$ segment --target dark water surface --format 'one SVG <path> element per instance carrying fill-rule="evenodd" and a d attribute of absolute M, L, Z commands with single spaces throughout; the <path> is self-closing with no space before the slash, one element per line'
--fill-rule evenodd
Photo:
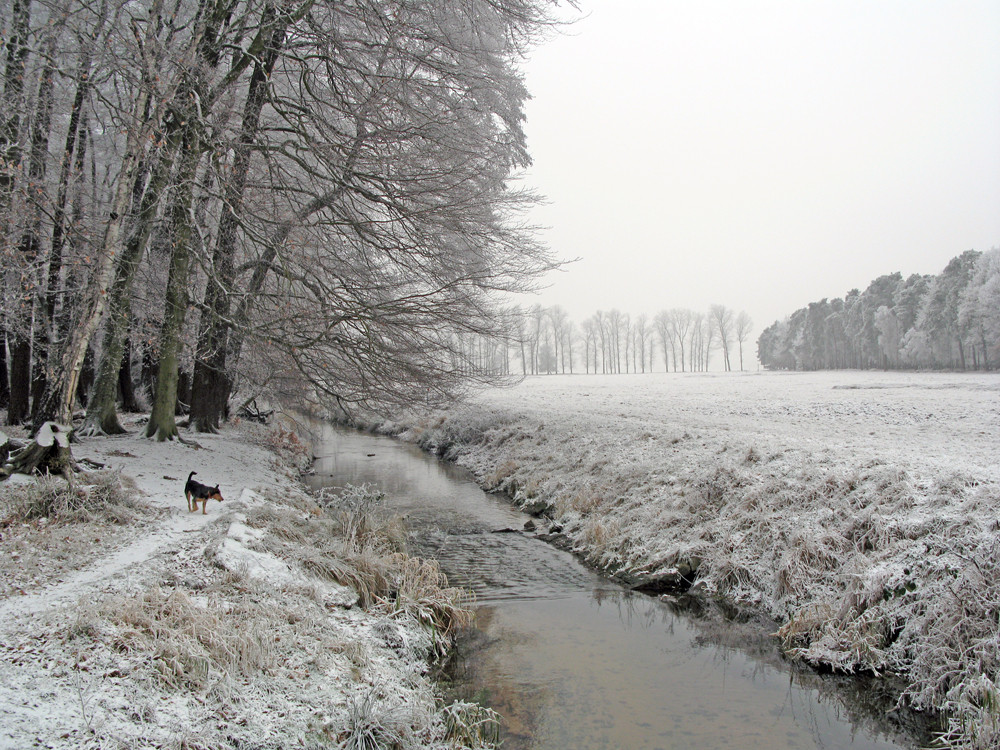
<path fill-rule="evenodd" d="M 584 567 L 571 555 L 525 533 L 495 533 L 504 529 L 521 529 L 528 517 L 502 499 L 482 492 L 466 471 L 423 454 L 414 446 L 389 439 L 325 426 L 317 443 L 313 488 L 372 483 L 386 493 L 389 506 L 407 519 L 410 553 L 437 559 L 453 584 L 474 590 L 477 602 L 476 626 L 462 640 L 450 670 L 455 696 L 479 700 L 504 716 L 504 746 L 507 750 L 747 748 L 762 750 L 790 748 L 898 748 L 927 743 L 927 735 L 904 734 L 898 726 L 913 719 L 892 711 L 893 702 L 859 680 L 822 676 L 783 661 L 761 623 L 742 623 L 727 617 L 710 605 L 693 607 L 634 593 Z"/>

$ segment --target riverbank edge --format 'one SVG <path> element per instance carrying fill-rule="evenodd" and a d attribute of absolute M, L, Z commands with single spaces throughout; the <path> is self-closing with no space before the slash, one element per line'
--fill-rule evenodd
<path fill-rule="evenodd" d="M 967 663 L 951 691 L 934 693 L 926 678 L 915 678 L 908 662 L 887 663 L 884 650 L 863 654 L 830 634 L 842 635 L 850 618 L 859 615 L 842 600 L 836 607 L 802 604 L 796 611 L 776 610 L 719 585 L 718 579 L 706 584 L 702 559 L 692 545 L 680 544 L 680 550 L 649 547 L 649 540 L 636 539 L 629 558 L 619 550 L 608 552 L 613 540 L 592 535 L 593 523 L 601 524 L 603 508 L 596 504 L 586 513 L 567 511 L 581 495 L 581 487 L 549 461 L 545 479 L 541 482 L 522 452 L 510 448 L 528 442 L 536 455 L 544 454 L 554 430 L 529 415 L 475 408 L 467 403 L 449 411 L 387 418 L 372 415 L 341 420 L 342 424 L 416 444 L 420 449 L 469 469 L 484 491 L 503 494 L 517 507 L 542 520 L 546 527 L 532 530 L 538 536 L 579 556 L 586 564 L 636 590 L 654 594 L 684 594 L 708 601 L 714 599 L 741 610 L 759 613 L 779 625 L 775 634 L 786 656 L 823 672 L 864 674 L 901 682 L 900 706 L 921 713 L 943 729 L 934 733 L 936 746 L 955 748 L 1000 748 L 1000 708 L 994 675 L 979 673 Z M 888 561 L 905 572 L 907 580 L 894 588 L 886 581 L 887 599 L 906 597 L 917 589 L 910 569 L 897 561 Z M 924 642 L 911 644 L 910 650 L 937 648 L 937 634 L 930 632 Z M 750 447 L 743 463 L 754 464 L 762 459 Z M 899 622 L 882 622 L 887 630 L 900 630 Z M 706 476 L 711 474 L 711 455 L 706 451 Z M 967 489 L 975 489 L 979 483 L 969 481 Z M 958 495 L 957 489 L 945 487 L 946 492 Z M 640 556 L 633 553 L 640 547 L 647 547 Z"/>
<path fill-rule="evenodd" d="M 5 717 L 0 747 L 90 748 L 156 746 L 199 747 L 339 747 L 360 734 L 413 747 L 455 747 L 468 727 L 489 718 L 475 705 L 444 704 L 430 675 L 451 635 L 433 630 L 420 610 L 376 603 L 363 607 L 359 591 L 334 579 L 362 578 L 348 569 L 353 562 L 331 558 L 329 546 L 319 550 L 303 529 L 316 525 L 325 513 L 297 478 L 312 456 L 293 431 L 245 425 L 211 436 L 184 433 L 188 443 L 157 443 L 132 435 L 88 438 L 73 446 L 74 456 L 121 473 L 147 507 L 137 528 L 104 528 L 114 549 L 92 545 L 98 556 L 73 561 L 27 589 L 0 601 L 0 703 Z M 184 512 L 183 476 L 171 477 L 180 468 L 198 467 L 205 480 L 222 486 L 227 502 L 210 504 L 205 514 Z M 15 543 L 24 547 L 59 524 L 38 519 L 22 525 Z M 0 488 L 10 495 L 39 481 L 20 477 Z M 422 563 L 389 551 L 393 566 L 414 568 Z M 223 651 L 242 651 L 234 660 L 213 652 L 213 644 Z M 87 492 L 87 475 L 79 475 L 76 486 Z M 62 564 L 58 547 L 44 551 Z M 67 543 L 78 527 L 65 525 Z M 433 577 L 433 570 L 423 566 L 418 574 Z"/>

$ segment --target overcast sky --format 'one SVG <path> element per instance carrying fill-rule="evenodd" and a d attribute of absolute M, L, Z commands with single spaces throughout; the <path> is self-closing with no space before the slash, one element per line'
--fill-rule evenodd
<path fill-rule="evenodd" d="M 526 181 L 549 199 L 531 218 L 547 227 L 542 236 L 560 257 L 582 259 L 549 279 L 551 285 L 536 301 L 564 306 L 576 321 L 613 307 L 635 314 L 677 306 L 702 310 L 717 302 L 750 313 L 758 330 L 813 300 L 840 296 L 884 273 L 937 273 L 960 251 L 1000 246 L 1000 1 L 840 0 L 580 0 L 583 19 L 536 50 L 523 69 L 533 98 L 527 107 L 529 145 L 534 161 Z"/>

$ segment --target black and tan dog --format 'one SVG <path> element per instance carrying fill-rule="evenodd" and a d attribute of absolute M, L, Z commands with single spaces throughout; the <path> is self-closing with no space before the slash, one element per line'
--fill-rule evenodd
<path fill-rule="evenodd" d="M 188 503 L 189 512 L 195 512 L 200 501 L 202 504 L 202 513 L 206 514 L 207 503 L 209 499 L 214 499 L 222 502 L 223 498 L 218 484 L 214 487 L 202 484 L 192 479 L 196 472 L 192 471 L 189 475 L 184 490 Z"/>

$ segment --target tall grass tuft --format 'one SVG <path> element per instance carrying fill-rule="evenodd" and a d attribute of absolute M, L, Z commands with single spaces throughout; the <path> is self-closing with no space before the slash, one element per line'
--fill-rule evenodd
<path fill-rule="evenodd" d="M 339 737 L 339 749 L 344 750 L 404 750 L 421 746 L 415 727 L 429 722 L 429 717 L 414 708 L 390 703 L 379 697 L 380 689 L 376 686 L 353 699 L 349 704 L 346 725 Z"/>
<path fill-rule="evenodd" d="M 267 618 L 261 607 L 248 599 L 224 604 L 212 601 L 199 604 L 179 589 L 168 593 L 154 587 L 137 596 L 112 598 L 99 604 L 93 614 L 115 626 L 113 644 L 121 652 L 147 655 L 162 683 L 176 689 L 187 687 L 204 689 L 215 682 L 247 677 L 274 666 L 273 640 L 266 625 Z"/>
<path fill-rule="evenodd" d="M 460 747 L 476 750 L 499 747 L 500 743 L 501 717 L 496 711 L 476 703 L 457 701 L 444 707 L 442 711 L 446 727 L 446 739 Z"/>
<path fill-rule="evenodd" d="M 152 511 L 151 507 L 139 499 L 135 486 L 116 471 L 103 471 L 85 475 L 86 483 L 78 483 L 74 488 L 60 478 L 45 477 L 32 484 L 14 487 L 8 493 L 0 525 L 6 525 L 43 519 L 60 524 L 79 522 L 100 522 L 121 525 L 127 524 Z"/>

